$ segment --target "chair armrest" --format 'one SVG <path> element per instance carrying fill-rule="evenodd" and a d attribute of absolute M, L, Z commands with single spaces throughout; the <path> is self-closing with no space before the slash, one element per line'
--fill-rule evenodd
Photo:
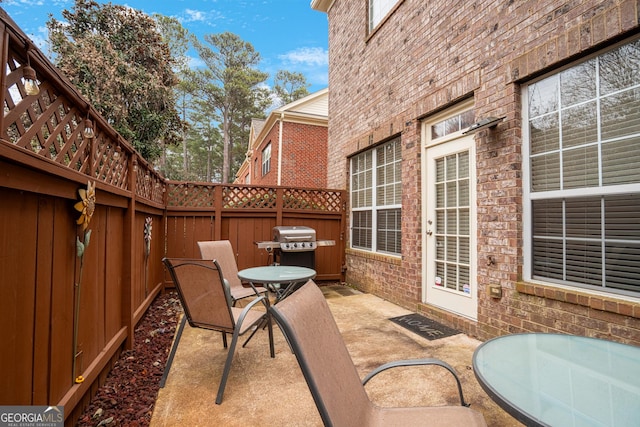
<path fill-rule="evenodd" d="M 237 325 L 241 325 L 250 309 L 255 305 L 260 302 L 266 303 L 263 302 L 264 298 L 265 300 L 265 296 L 259 296 L 251 301 L 251 302 L 244 307 L 241 313 L 238 318 L 237 322 Z"/>
<path fill-rule="evenodd" d="M 452 374 L 456 381 L 462 407 L 463 406 L 468 407 L 471 405 L 465 402 L 460 380 L 455 370 L 447 363 L 441 360 L 433 358 L 426 358 L 424 359 L 420 359 L 400 360 L 387 363 L 378 367 L 369 373 L 362 381 L 363 386 L 376 375 L 386 370 L 397 367 L 417 366 L 434 365 L 442 367 L 448 370 Z"/>

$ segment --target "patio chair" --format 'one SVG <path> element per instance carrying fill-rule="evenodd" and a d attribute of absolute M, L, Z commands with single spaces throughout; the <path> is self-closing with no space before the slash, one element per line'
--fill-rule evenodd
<path fill-rule="evenodd" d="M 251 284 L 247 287 L 244 286 L 238 277 L 238 270 L 235 257 L 231 243 L 227 240 L 222 240 L 218 241 L 197 241 L 199 247 L 202 259 L 207 260 L 211 260 L 216 259 L 220 266 L 224 277 L 228 282 L 232 299 L 232 305 L 235 305 L 238 300 L 245 298 L 263 294 L 267 295 L 267 289 L 262 286 L 255 286 Z"/>
<path fill-rule="evenodd" d="M 222 332 L 224 348 L 228 348 L 226 334 L 231 333 L 232 337 L 216 399 L 216 404 L 221 404 L 237 341 L 239 336 L 251 330 L 266 321 L 268 328 L 270 350 L 271 358 L 275 357 L 272 324 L 267 311 L 266 296 L 258 296 L 243 308 L 238 308 L 231 305 L 229 301 L 228 289 L 224 286 L 220 266 L 216 260 L 164 258 L 163 261 L 169 272 L 175 285 L 187 319 L 191 327 L 208 329 Z M 265 311 L 251 309 L 258 303 L 264 303 Z"/>
<path fill-rule="evenodd" d="M 292 347 L 325 426 L 403 426 L 486 426 L 483 416 L 478 412 L 469 408 L 464 399 L 459 378 L 451 366 L 437 359 L 425 359 L 397 361 L 380 366 L 361 381 L 358 373 L 322 292 L 311 279 L 305 285 L 279 304 L 270 307 L 270 310 Z M 364 386 L 375 374 L 397 366 L 412 366 L 414 365 L 434 365 L 443 367 L 452 373 L 457 382 L 461 405 L 455 406 L 386 408 L 377 406 L 369 399 Z M 400 391 L 405 393 L 409 391 L 401 387 Z"/>

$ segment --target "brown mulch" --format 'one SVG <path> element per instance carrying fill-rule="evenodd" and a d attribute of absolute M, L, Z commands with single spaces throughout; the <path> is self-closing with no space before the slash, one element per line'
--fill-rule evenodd
<path fill-rule="evenodd" d="M 135 329 L 135 336 L 134 348 L 123 352 L 90 404 L 78 420 L 77 427 L 107 427 L 122 426 L 141 427 L 149 425 L 176 329 L 182 312 L 182 308 L 175 292 L 168 292 L 157 296 Z"/>

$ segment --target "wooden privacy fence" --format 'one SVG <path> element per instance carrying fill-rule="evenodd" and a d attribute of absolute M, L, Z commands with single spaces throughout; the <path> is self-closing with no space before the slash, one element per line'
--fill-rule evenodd
<path fill-rule="evenodd" d="M 0 323 L 0 405 L 65 405 L 65 424 L 72 426 L 123 348 L 132 346 L 133 329 L 157 294 L 164 289 L 166 277 L 161 261 L 164 256 L 197 257 L 197 240 L 230 239 L 237 254 L 240 268 L 268 263 L 267 253 L 259 251 L 253 242 L 271 239 L 271 228 L 276 225 L 306 225 L 316 229 L 318 238 L 336 240 L 337 246 L 317 250 L 316 263 L 319 279 L 341 279 L 344 252 L 345 204 L 343 191 L 168 182 L 131 148 L 130 144 L 117 134 L 59 71 L 45 57 L 0 8 L 1 57 L 6 71 L 0 74 L 1 95 L 4 112 L 0 119 Z M 34 68 L 39 84 L 39 94 L 28 94 L 25 88 L 25 69 Z M 77 207 L 92 215 L 86 228 L 76 223 L 82 214 Z M 86 126 L 93 127 L 93 137 L 84 133 Z M 87 189 L 95 184 L 95 200 Z"/>
<path fill-rule="evenodd" d="M 314 228 L 318 239 L 334 240 L 337 246 L 321 247 L 315 251 L 317 280 L 341 280 L 344 257 L 343 233 L 345 217 L 344 192 L 336 190 L 321 190 L 294 188 L 183 183 L 169 182 L 167 190 L 166 240 L 168 257 L 199 257 L 198 240 L 230 240 L 235 250 L 239 269 L 261 265 L 268 265 L 271 261 L 269 252 L 257 248 L 255 242 L 272 240 L 272 228 L 277 225 L 302 225 Z"/>

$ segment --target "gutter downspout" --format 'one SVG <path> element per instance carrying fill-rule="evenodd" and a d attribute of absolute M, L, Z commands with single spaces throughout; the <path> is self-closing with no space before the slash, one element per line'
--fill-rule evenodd
<path fill-rule="evenodd" d="M 278 152 L 278 164 L 277 181 L 277 185 L 280 186 L 281 184 L 281 180 L 282 172 L 281 174 L 282 166 L 282 162 L 283 140 L 283 128 L 284 112 L 281 112 L 280 115 L 279 131 Z"/>

